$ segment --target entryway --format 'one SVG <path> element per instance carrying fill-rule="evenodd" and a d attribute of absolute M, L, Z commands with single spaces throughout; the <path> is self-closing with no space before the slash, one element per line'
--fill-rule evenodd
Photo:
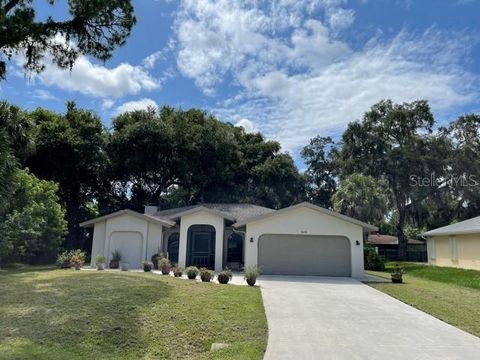
<path fill-rule="evenodd" d="M 205 267 L 210 269 L 214 269 L 215 261 L 215 228 L 210 225 L 192 225 L 188 230 L 187 255 L 187 266 Z"/>

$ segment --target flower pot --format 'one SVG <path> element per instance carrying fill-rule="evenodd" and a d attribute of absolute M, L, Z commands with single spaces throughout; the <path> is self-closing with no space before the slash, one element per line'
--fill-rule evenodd
<path fill-rule="evenodd" d="M 109 264 L 109 268 L 112 269 L 118 269 L 119 267 L 119 262 L 115 260 L 111 260 Z"/>
<path fill-rule="evenodd" d="M 143 268 L 144 272 L 150 272 L 152 270 L 152 266 L 154 265 L 150 264 L 143 264 Z"/>
<path fill-rule="evenodd" d="M 161 269 L 162 274 L 164 275 L 168 275 L 170 273 L 171 267 L 172 266 L 163 266 Z"/>
<path fill-rule="evenodd" d="M 254 286 L 256 282 L 256 278 L 247 278 L 246 281 L 249 286 Z"/>
<path fill-rule="evenodd" d="M 96 266 L 97 270 L 104 270 L 105 268 L 105 263 L 97 263 Z"/>
<path fill-rule="evenodd" d="M 401 274 L 391 274 L 391 279 L 392 283 L 401 283 L 403 282 L 403 278 Z"/>
<path fill-rule="evenodd" d="M 129 263 L 120 263 L 120 270 L 123 271 L 128 271 L 129 269 Z"/>
<path fill-rule="evenodd" d="M 224 274 L 220 273 L 217 277 L 218 282 L 221 284 L 228 284 L 229 280 L 230 280 L 229 276 Z"/>

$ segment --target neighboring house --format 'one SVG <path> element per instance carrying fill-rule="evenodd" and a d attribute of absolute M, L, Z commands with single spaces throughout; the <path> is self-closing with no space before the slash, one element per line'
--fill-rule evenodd
<path fill-rule="evenodd" d="M 378 234 L 369 234 L 366 243 L 375 246 L 378 250 L 378 254 L 384 258 L 389 261 L 394 261 L 398 260 L 398 237 L 390 235 Z M 427 254 L 426 245 L 424 241 L 413 239 L 408 239 L 407 252 L 407 261 L 422 262 L 427 262 Z"/>
<path fill-rule="evenodd" d="M 432 230 L 429 231 L 424 234 L 427 238 L 428 263 L 433 265 L 457 267 L 480 270 L 480 216 L 474 218 Z"/>
<path fill-rule="evenodd" d="M 99 254 L 106 256 L 109 262 L 112 251 L 119 250 L 132 268 L 140 268 L 142 260 L 149 260 L 152 254 L 159 252 L 167 253 L 170 260 L 182 267 L 193 265 L 211 268 L 218 271 L 227 266 L 238 270 L 243 266 L 260 265 L 264 274 L 343 276 L 363 277 L 363 234 L 378 230 L 374 226 L 305 202 L 287 208 L 276 210 L 249 204 L 203 204 L 160 211 L 153 207 L 145 207 L 146 214 L 142 214 L 129 210 L 123 210 L 79 224 L 84 227 L 94 226 L 92 250 L 92 260 Z"/>

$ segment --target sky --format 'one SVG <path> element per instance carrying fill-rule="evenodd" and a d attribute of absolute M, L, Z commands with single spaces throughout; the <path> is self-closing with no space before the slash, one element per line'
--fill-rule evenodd
<path fill-rule="evenodd" d="M 115 51 L 113 57 L 104 63 L 82 55 L 71 71 L 58 69 L 46 60 L 46 70 L 38 75 L 26 76 L 21 67 L 21 57 L 16 57 L 9 63 L 7 81 L 0 82 L 0 98 L 27 109 L 42 107 L 61 112 L 65 112 L 65 101 L 74 99 L 80 107 L 94 109 L 108 128 L 112 118 L 125 111 L 167 105 L 185 109 L 196 107 L 213 114 L 220 120 L 244 127 L 247 132 L 260 131 L 269 139 L 277 140 L 294 158 L 301 169 L 300 150 L 316 135 L 339 138 L 349 122 L 357 120 L 376 102 L 389 98 L 396 102 L 407 102 L 419 99 L 428 99 L 439 126 L 465 113 L 480 112 L 479 94 L 480 58 L 480 0 L 277 0 L 273 1 L 227 0 L 135 0 L 134 4 L 137 23 L 125 45 Z M 59 19 L 66 15 L 65 0 L 51 7 L 47 1 L 36 1 L 37 16 L 42 19 L 50 14 Z"/>

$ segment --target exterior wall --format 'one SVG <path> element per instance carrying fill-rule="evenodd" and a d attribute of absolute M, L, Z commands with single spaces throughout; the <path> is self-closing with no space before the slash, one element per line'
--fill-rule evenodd
<path fill-rule="evenodd" d="M 105 255 L 107 264 L 110 262 L 111 254 L 115 249 L 111 246 L 110 241 L 113 233 L 126 232 L 138 234 L 142 240 L 142 260 L 149 260 L 152 254 L 156 252 L 162 245 L 162 233 L 163 227 L 158 224 L 149 222 L 127 214 L 117 216 L 98 223 L 94 224 L 94 230 L 92 246 L 92 257 L 91 266 L 95 266 L 95 257 L 98 255 Z"/>
<path fill-rule="evenodd" d="M 455 267 L 470 269 L 480 270 L 480 233 L 478 234 L 463 234 L 448 236 L 437 236 L 429 239 L 432 245 L 428 247 L 429 255 L 429 263 L 433 265 Z"/>
<path fill-rule="evenodd" d="M 250 223 L 246 226 L 245 249 L 245 266 L 257 265 L 258 261 L 258 239 L 263 234 L 291 234 L 345 236 L 349 239 L 351 248 L 351 263 L 352 277 L 358 278 L 362 278 L 364 270 L 363 255 L 363 230 L 361 226 L 333 217 L 305 207 L 301 207 L 273 216 Z M 357 240 L 360 245 L 356 245 Z M 253 242 L 249 241 L 252 237 Z"/>
<path fill-rule="evenodd" d="M 181 217 L 180 225 L 179 256 L 178 262 L 180 267 L 185 267 L 187 255 L 187 241 L 188 229 L 193 225 L 212 225 L 215 229 L 215 271 L 221 271 L 223 267 L 224 222 L 224 218 L 205 211 L 198 211 Z"/>
<path fill-rule="evenodd" d="M 106 225 L 106 221 L 102 221 L 94 224 L 94 228 L 92 245 L 91 258 L 91 267 L 96 267 L 95 259 L 97 255 L 104 255 L 105 239 Z"/>

